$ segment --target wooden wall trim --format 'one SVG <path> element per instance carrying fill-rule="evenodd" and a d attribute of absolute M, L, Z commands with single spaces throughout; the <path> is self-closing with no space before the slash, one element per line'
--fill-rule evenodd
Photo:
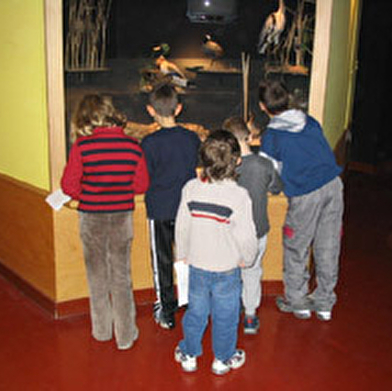
<path fill-rule="evenodd" d="M 324 119 L 324 115 L 326 95 L 327 82 L 330 51 L 330 42 L 333 6 L 334 0 L 324 0 L 316 2 L 316 18 L 315 35 L 313 49 L 313 55 L 310 88 L 309 109 L 309 113 L 314 117 L 323 125 Z"/>
<path fill-rule="evenodd" d="M 64 78 L 63 55 L 63 19 L 62 0 L 45 0 L 45 30 L 46 58 L 47 96 L 47 107 L 48 117 L 49 139 L 50 179 L 51 189 L 54 190 L 59 187 L 62 171 L 66 161 L 66 144 L 65 121 L 65 99 Z"/>
<path fill-rule="evenodd" d="M 55 283 L 55 272 L 53 218 L 52 209 L 45 203 L 46 191 L 4 175 L 0 173 L 0 233 L 0 263 L 28 282 L 32 287 L 46 296 L 54 299 L 56 290 Z"/>

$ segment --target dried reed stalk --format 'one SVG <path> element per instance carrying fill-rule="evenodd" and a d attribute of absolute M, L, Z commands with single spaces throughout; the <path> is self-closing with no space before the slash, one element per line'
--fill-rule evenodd
<path fill-rule="evenodd" d="M 65 62 L 65 68 L 68 70 L 97 70 L 104 68 L 106 57 L 106 52 L 108 20 L 109 19 L 112 0 L 69 0 L 68 17 L 68 32 L 66 41 Z"/>
<path fill-rule="evenodd" d="M 241 54 L 242 71 L 243 85 L 243 118 L 246 124 L 248 122 L 249 112 L 249 71 L 250 59 L 250 55 L 243 52 Z"/>

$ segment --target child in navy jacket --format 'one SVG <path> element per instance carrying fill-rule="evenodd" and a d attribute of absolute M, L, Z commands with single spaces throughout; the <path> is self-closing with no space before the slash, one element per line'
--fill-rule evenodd
<path fill-rule="evenodd" d="M 336 163 L 334 155 L 323 134 L 321 126 L 315 119 L 299 110 L 289 109 L 289 94 L 285 86 L 278 82 L 268 81 L 260 84 L 259 95 L 260 108 L 271 118 L 262 139 L 261 151 L 273 159 L 280 172 L 284 187 L 284 191 L 289 200 L 289 206 L 283 231 L 284 259 L 284 277 L 285 296 L 276 298 L 278 307 L 282 312 L 292 312 L 296 317 L 304 319 L 309 318 L 313 309 L 319 319 L 327 321 L 332 318 L 332 309 L 336 301 L 335 287 L 337 283 L 343 208 L 343 185 L 339 176 L 341 169 Z M 308 295 L 309 272 L 307 267 L 311 248 L 314 259 L 318 287 Z"/>
<path fill-rule="evenodd" d="M 145 198 L 150 231 L 151 252 L 154 281 L 157 299 L 154 305 L 154 319 L 162 327 L 168 329 L 175 327 L 175 314 L 177 307 L 177 303 L 173 281 L 173 261 L 174 223 L 180 201 L 182 187 L 189 180 L 196 176 L 197 159 L 200 142 L 197 134 L 176 124 L 175 118 L 181 112 L 182 106 L 178 101 L 177 93 L 172 86 L 164 85 L 150 94 L 150 102 L 147 109 L 152 118 L 160 125 L 161 129 L 145 137 L 141 145 L 145 155 L 151 183 Z"/>

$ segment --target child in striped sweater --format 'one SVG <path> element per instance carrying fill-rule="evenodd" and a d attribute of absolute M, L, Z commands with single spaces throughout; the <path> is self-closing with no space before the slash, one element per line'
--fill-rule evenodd
<path fill-rule="evenodd" d="M 125 135 L 123 129 L 127 119 L 115 109 L 109 97 L 97 95 L 87 95 L 81 101 L 76 111 L 71 137 L 74 142 L 61 181 L 62 190 L 74 199 L 79 201 L 78 209 L 79 213 L 80 231 L 83 248 L 90 294 L 90 309 L 93 337 L 99 341 L 111 340 L 114 333 L 118 349 L 129 349 L 138 336 L 135 318 L 135 307 L 130 276 L 130 253 L 133 234 L 133 225 L 134 195 L 144 193 L 149 185 L 149 178 L 143 152 L 137 140 Z"/>

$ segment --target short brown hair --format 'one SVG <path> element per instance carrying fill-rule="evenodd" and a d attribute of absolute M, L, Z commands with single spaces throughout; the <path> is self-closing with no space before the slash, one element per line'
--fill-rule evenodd
<path fill-rule="evenodd" d="M 126 124 L 126 119 L 125 115 L 121 113 L 113 106 L 112 99 L 110 96 L 105 96 L 97 94 L 88 94 L 83 97 L 78 106 L 74 115 L 71 133 L 71 141 L 75 141 L 79 137 L 92 135 L 95 128 L 100 127 L 106 127 L 119 126 L 124 127 Z"/>
<path fill-rule="evenodd" d="M 238 160 L 240 156 L 240 147 L 238 142 L 234 135 L 227 131 L 223 130 L 216 130 L 204 141 L 200 149 L 200 160 L 202 168 L 202 179 L 208 180 L 210 182 L 214 180 L 232 179 L 236 179 L 236 168 Z"/>
<path fill-rule="evenodd" d="M 164 117 L 168 117 L 173 116 L 177 107 L 179 103 L 178 96 L 175 88 L 166 84 L 159 87 L 151 92 L 149 97 L 149 101 L 151 105 L 154 109 L 157 114 Z"/>
<path fill-rule="evenodd" d="M 259 86 L 259 101 L 264 104 L 269 113 L 276 115 L 281 113 L 289 108 L 289 104 L 290 100 L 289 97 L 289 93 L 285 85 L 278 81 L 270 81 L 262 81 Z"/>
<path fill-rule="evenodd" d="M 245 141 L 249 138 L 250 132 L 244 120 L 240 117 L 237 117 L 233 116 L 235 117 L 230 117 L 225 120 L 222 126 L 223 129 L 228 131 L 234 135 L 239 141 Z"/>

